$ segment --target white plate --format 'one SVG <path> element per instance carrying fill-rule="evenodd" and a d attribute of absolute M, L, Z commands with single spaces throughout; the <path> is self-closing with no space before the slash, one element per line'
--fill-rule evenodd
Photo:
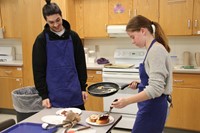
<path fill-rule="evenodd" d="M 53 115 L 46 115 L 48 116 L 43 116 L 41 119 L 42 121 L 49 124 L 53 124 L 57 125 L 58 124 L 62 124 L 63 123 L 63 119 L 64 120 L 67 118 L 63 116 Z"/>
<path fill-rule="evenodd" d="M 91 122 L 88 116 L 87 120 L 86 118 L 86 122 L 89 124 L 96 126 L 103 126 L 111 124 L 114 122 L 114 118 L 111 116 L 109 116 L 109 122 L 105 124 L 98 124 L 95 122 Z"/>
<path fill-rule="evenodd" d="M 70 111 L 71 109 L 71 111 L 80 115 L 82 112 L 82 110 L 78 108 L 63 108 L 65 109 L 61 109 L 56 112 L 57 115 L 62 115 L 63 117 L 63 114 L 60 114 L 64 111 Z"/>

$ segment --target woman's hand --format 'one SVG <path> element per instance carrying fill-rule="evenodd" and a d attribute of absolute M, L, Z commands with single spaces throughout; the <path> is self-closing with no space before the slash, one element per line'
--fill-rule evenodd
<path fill-rule="evenodd" d="M 136 89 L 137 89 L 139 82 L 137 81 L 133 81 L 133 83 L 132 81 L 128 87 L 135 90 Z"/>
<path fill-rule="evenodd" d="M 128 101 L 127 98 L 118 98 L 117 101 L 113 101 L 111 105 L 112 107 L 117 108 L 122 108 L 128 105 Z"/>
<path fill-rule="evenodd" d="M 42 106 L 44 106 L 46 108 L 51 108 L 51 104 L 49 98 L 45 99 L 42 101 Z"/>

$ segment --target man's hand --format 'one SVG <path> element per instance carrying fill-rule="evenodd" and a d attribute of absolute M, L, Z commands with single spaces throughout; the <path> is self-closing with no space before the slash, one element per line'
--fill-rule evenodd
<path fill-rule="evenodd" d="M 83 101 L 86 102 L 88 98 L 88 96 L 86 92 L 87 91 L 82 91 L 82 93 Z"/>
<path fill-rule="evenodd" d="M 42 101 L 42 106 L 44 106 L 46 108 L 51 108 L 51 104 L 49 98 L 45 99 Z"/>

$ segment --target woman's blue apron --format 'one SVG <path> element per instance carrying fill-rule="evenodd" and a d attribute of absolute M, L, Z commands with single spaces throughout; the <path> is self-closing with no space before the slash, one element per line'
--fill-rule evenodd
<path fill-rule="evenodd" d="M 47 51 L 47 72 L 46 80 L 48 88 L 48 95 L 51 103 L 53 107 L 70 107 L 74 106 L 81 105 L 83 104 L 81 88 L 75 64 L 74 55 L 73 43 L 70 35 L 69 39 L 63 40 L 50 40 L 48 34 L 46 34 L 46 39 L 47 43 L 46 47 Z"/>
<path fill-rule="evenodd" d="M 167 96 L 163 94 L 160 97 L 141 102 L 138 103 L 138 108 L 139 108 L 134 126 L 133 125 L 132 133 L 162 133 L 165 124 L 166 118 L 168 105 L 167 102 Z M 143 91 L 146 85 L 147 86 L 148 84 L 149 77 L 147 74 L 145 70 L 145 65 L 144 63 L 146 59 L 146 57 L 152 45 L 157 41 L 154 39 L 151 44 L 148 50 L 147 51 L 144 61 L 140 64 L 139 69 L 140 76 L 141 82 L 138 86 L 139 90 L 139 92 Z"/>

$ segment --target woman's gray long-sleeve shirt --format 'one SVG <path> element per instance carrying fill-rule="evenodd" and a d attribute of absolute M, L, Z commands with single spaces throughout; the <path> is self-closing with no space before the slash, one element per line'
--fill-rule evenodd
<path fill-rule="evenodd" d="M 155 98 L 160 96 L 163 94 L 169 95 L 172 91 L 172 79 L 173 81 L 172 64 L 171 59 L 169 54 L 164 47 L 164 46 L 157 42 L 156 41 L 149 51 L 145 61 L 145 68 L 146 72 L 149 77 L 149 85 L 145 87 L 145 91 L 150 98 Z"/>

